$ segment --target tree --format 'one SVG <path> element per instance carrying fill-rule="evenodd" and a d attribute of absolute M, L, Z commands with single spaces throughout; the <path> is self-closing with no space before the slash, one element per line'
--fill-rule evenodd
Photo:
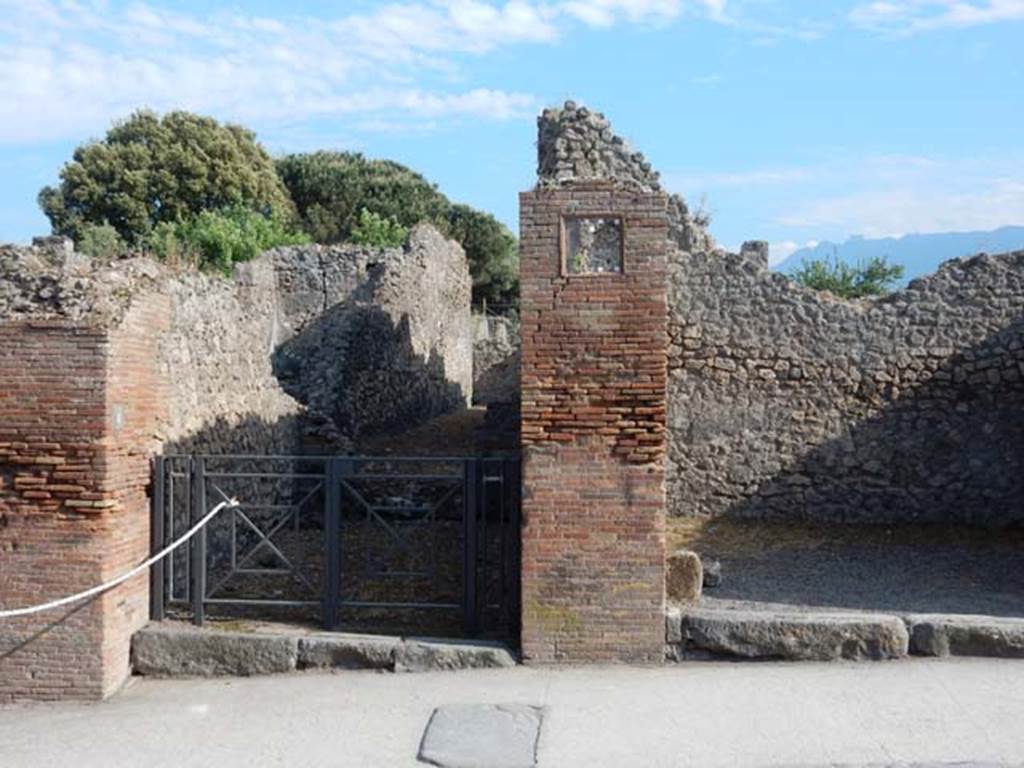
<path fill-rule="evenodd" d="M 408 229 L 400 224 L 393 218 L 385 218 L 364 208 L 362 208 L 359 221 L 353 230 L 350 241 L 357 244 L 381 247 L 398 247 L 404 243 L 408 235 Z"/>
<path fill-rule="evenodd" d="M 518 247 L 514 235 L 494 217 L 467 206 L 454 204 L 423 176 L 396 162 L 369 159 L 360 154 L 322 151 L 310 154 L 289 155 L 277 161 L 277 169 L 296 206 L 303 228 L 316 242 L 333 243 L 364 237 L 365 227 L 359 228 L 364 211 L 384 222 L 390 221 L 407 229 L 425 220 L 460 243 L 466 252 L 474 282 L 474 302 L 515 303 L 518 289 Z"/>
<path fill-rule="evenodd" d="M 449 235 L 461 244 L 467 255 L 473 280 L 473 290 L 474 302 L 486 301 L 501 305 L 516 304 L 518 296 L 519 261 L 517 240 L 510 230 L 492 216 L 465 205 L 457 204 L 449 209 L 447 221 Z"/>
<path fill-rule="evenodd" d="M 50 220 L 54 232 L 80 240 L 89 225 L 109 224 L 128 245 L 140 245 L 159 224 L 184 222 L 206 211 L 239 206 L 286 219 L 294 215 L 294 208 L 268 154 L 257 142 L 253 133 L 237 125 L 222 125 L 213 119 L 181 111 L 170 112 L 162 116 L 143 110 L 114 125 L 103 140 L 80 145 L 61 172 L 59 187 L 46 187 L 40 192 L 39 203 Z"/>
<path fill-rule="evenodd" d="M 358 153 L 320 151 L 315 153 L 290 155 L 276 161 L 277 170 L 295 205 L 303 228 L 318 243 L 334 243 L 348 241 L 359 222 L 363 209 L 408 228 L 424 221 L 441 224 L 450 205 L 446 197 L 421 175 L 400 164 L 385 160 L 371 160 Z"/>
<path fill-rule="evenodd" d="M 803 262 L 800 268 L 790 275 L 798 283 L 817 290 L 827 290 L 838 296 L 846 298 L 858 298 L 885 295 L 903 276 L 905 268 L 901 265 L 890 265 L 885 256 L 877 257 L 851 265 L 841 261 L 836 255 L 829 259 L 817 259 Z"/>

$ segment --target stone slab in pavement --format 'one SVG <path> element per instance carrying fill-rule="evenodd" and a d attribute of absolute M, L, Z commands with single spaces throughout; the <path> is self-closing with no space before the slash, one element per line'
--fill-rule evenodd
<path fill-rule="evenodd" d="M 421 761 L 443 768 L 535 768 L 538 742 L 543 716 L 543 708 L 520 704 L 495 705 L 491 704 L 464 704 L 437 708 L 433 713 L 424 734 L 418 756 Z"/>

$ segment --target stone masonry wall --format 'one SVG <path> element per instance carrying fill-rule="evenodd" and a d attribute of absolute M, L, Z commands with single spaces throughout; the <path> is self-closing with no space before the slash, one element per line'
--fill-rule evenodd
<path fill-rule="evenodd" d="M 664 437 L 666 357 L 666 279 L 667 215 L 664 195 L 604 184 L 541 189 L 520 196 L 522 361 L 523 525 L 522 575 L 523 609 L 522 648 L 526 661 L 658 661 L 664 654 Z M 560 247 L 563 215 L 620 215 L 623 221 L 625 266 L 621 274 L 564 275 Z"/>
<path fill-rule="evenodd" d="M 857 522 L 949 522 L 996 526 L 1024 523 L 1024 471 L 1024 339 L 1024 257 L 1020 253 L 955 260 L 902 291 L 881 299 L 847 301 L 797 286 L 790 279 L 767 269 L 767 245 L 752 243 L 739 256 L 716 248 L 704 225 L 678 198 L 669 198 L 670 248 L 669 330 L 671 343 L 668 401 L 668 505 L 670 514 Z M 646 190 L 658 189 L 658 173 L 613 132 L 604 116 L 568 102 L 563 108 L 546 110 L 539 120 L 538 169 L 541 187 L 564 187 L 600 178 Z"/>
<path fill-rule="evenodd" d="M 460 246 L 426 225 L 414 227 L 404 248 L 384 250 L 349 246 L 314 246 L 277 249 L 266 255 L 276 271 L 279 294 L 282 342 L 274 349 L 274 372 L 290 394 L 327 417 L 349 438 L 405 428 L 470 404 L 473 388 L 473 335 L 470 311 L 472 283 L 465 256 Z"/>
<path fill-rule="evenodd" d="M 464 405 L 472 387 L 468 268 L 462 252 L 432 232 L 415 231 L 408 247 L 397 252 L 333 253 L 308 274 L 296 267 L 302 253 L 274 253 L 238 267 L 233 279 L 171 271 L 143 258 L 96 264 L 77 254 L 61 239 L 45 239 L 32 248 L 0 247 L 0 607 L 32 605 L 91 587 L 125 571 L 149 553 L 149 459 L 161 451 L 292 453 L 301 449 L 300 427 L 316 411 L 289 394 L 278 379 L 276 352 L 307 332 L 324 341 L 324 348 L 305 347 L 310 356 L 349 354 L 350 367 L 335 358 L 322 373 L 325 386 L 335 386 L 350 408 L 380 409 L 388 394 L 374 378 L 378 372 L 409 420 L 428 418 L 432 409 Z M 23 699 L 101 698 L 118 688 L 128 673 L 129 638 L 148 618 L 148 579 L 144 575 L 84 605 L 0 623 L 0 703 Z M 385 318 L 381 325 L 363 323 L 342 348 L 326 332 L 336 316 Z M 324 430 L 334 450 L 351 445 L 338 427 L 353 426 L 350 420 Z M 298 283 L 318 285 L 320 301 L 311 305 Z M 347 269 L 352 282 L 330 280 Z M 415 413 L 410 397 L 423 409 Z"/>
<path fill-rule="evenodd" d="M 516 403 L 519 399 L 519 356 L 521 343 L 518 318 L 476 314 L 472 317 L 474 332 L 473 369 L 474 380 L 473 389 L 473 403 L 482 405 Z"/>
<path fill-rule="evenodd" d="M 1024 521 L 1024 325 L 1024 253 L 949 261 L 936 274 L 880 300 L 846 301 L 802 287 L 767 269 L 764 250 L 752 246 L 741 255 L 677 252 L 673 258 L 670 295 L 669 460 L 669 506 L 673 514 L 853 522 L 950 522 L 1000 526 Z"/>

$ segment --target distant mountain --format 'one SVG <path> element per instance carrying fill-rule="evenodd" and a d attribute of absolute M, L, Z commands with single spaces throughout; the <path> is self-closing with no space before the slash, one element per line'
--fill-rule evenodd
<path fill-rule="evenodd" d="M 900 238 L 869 239 L 856 235 L 840 245 L 825 241 L 812 248 L 799 249 L 774 268 L 778 271 L 788 273 L 800 267 L 803 261 L 837 257 L 850 265 L 877 256 L 885 256 L 891 264 L 904 265 L 906 281 L 934 272 L 941 263 L 952 258 L 970 256 L 984 251 L 992 254 L 1024 249 L 1024 226 L 1008 226 L 990 231 L 906 235 Z"/>

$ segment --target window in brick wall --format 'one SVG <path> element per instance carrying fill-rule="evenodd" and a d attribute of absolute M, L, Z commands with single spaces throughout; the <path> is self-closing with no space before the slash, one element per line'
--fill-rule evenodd
<path fill-rule="evenodd" d="M 614 274 L 623 272 L 623 222 L 621 218 L 610 216 L 596 216 L 582 217 L 573 216 L 562 218 L 562 248 L 563 272 L 569 275 Z"/>

